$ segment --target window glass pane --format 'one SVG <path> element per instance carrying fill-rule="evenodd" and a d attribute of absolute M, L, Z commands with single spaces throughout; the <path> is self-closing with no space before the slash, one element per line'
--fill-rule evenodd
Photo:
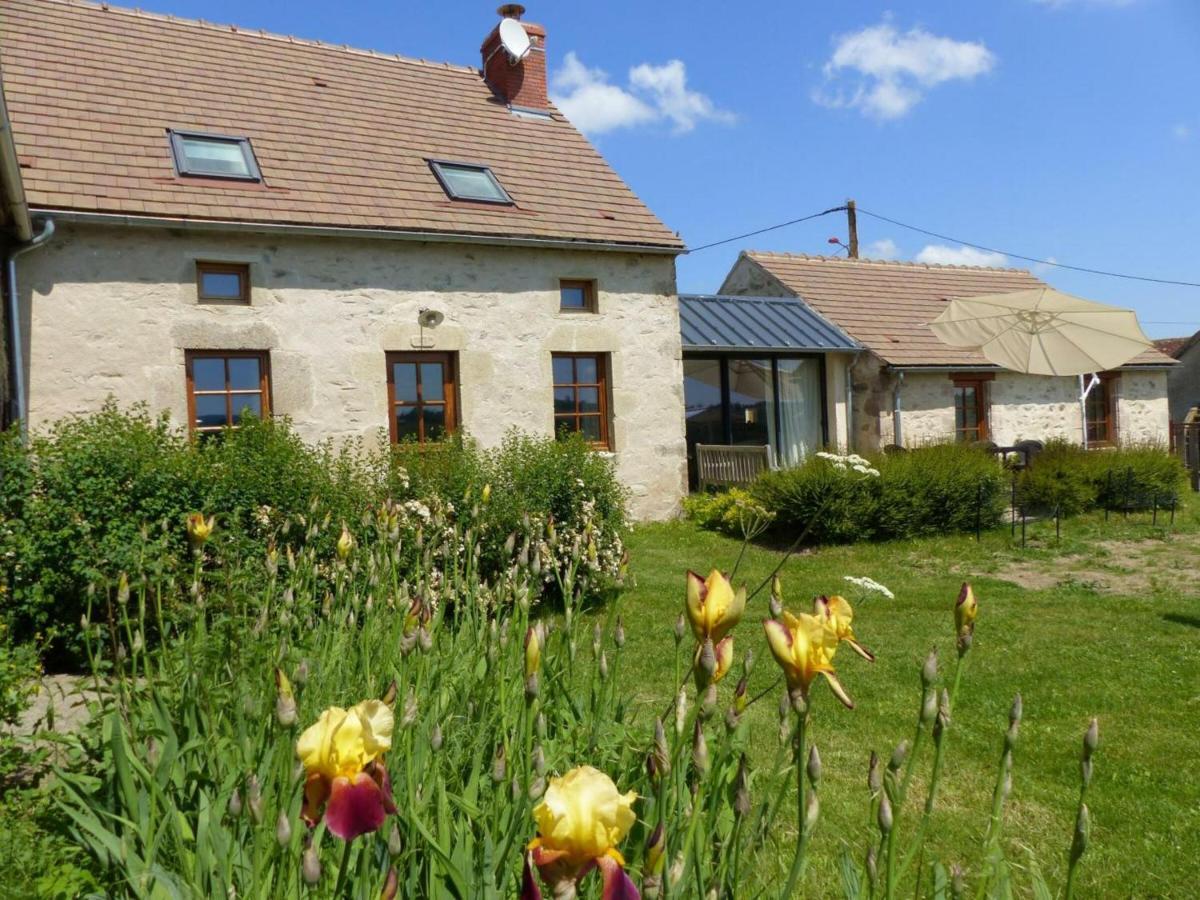
<path fill-rule="evenodd" d="M 581 285 L 563 285 L 560 289 L 560 298 L 561 308 L 568 309 L 586 309 L 588 305 L 587 290 Z"/>
<path fill-rule="evenodd" d="M 575 411 L 575 390 L 570 387 L 555 387 L 554 410 L 556 414 L 573 414 Z"/>
<path fill-rule="evenodd" d="M 225 376 L 225 362 L 224 358 L 203 357 L 193 359 L 193 382 L 195 391 L 222 391 L 226 389 Z"/>
<path fill-rule="evenodd" d="M 420 374 L 422 394 L 423 399 L 431 401 L 444 401 L 443 367 L 442 363 L 420 363 Z"/>
<path fill-rule="evenodd" d="M 242 279 L 241 274 L 236 272 L 216 272 L 206 271 L 201 273 L 201 294 L 206 297 L 234 299 L 239 299 L 243 296 Z"/>
<path fill-rule="evenodd" d="M 574 382 L 574 361 L 572 357 L 559 356 L 553 357 L 553 375 L 555 384 L 569 384 Z"/>
<path fill-rule="evenodd" d="M 398 408 L 395 413 L 396 419 L 396 436 L 398 441 L 409 439 L 416 440 L 418 436 L 418 408 L 414 407 Z"/>
<path fill-rule="evenodd" d="M 709 444 L 721 444 L 725 443 L 722 409 L 721 384 L 721 361 L 714 359 L 683 359 L 686 429 L 689 451 L 696 443 Z"/>
<path fill-rule="evenodd" d="M 244 412 L 248 412 L 257 417 L 262 418 L 261 394 L 244 394 L 231 397 L 233 420 L 235 424 L 241 421 Z"/>
<path fill-rule="evenodd" d="M 260 390 L 261 386 L 260 375 L 260 360 L 256 358 L 246 358 L 228 358 L 229 383 L 232 390 Z"/>
<path fill-rule="evenodd" d="M 580 419 L 580 426 L 579 430 L 588 441 L 599 442 L 601 438 L 600 417 L 596 416 L 585 416 Z"/>
<path fill-rule="evenodd" d="M 240 142 L 184 136 L 181 141 L 187 171 L 191 173 L 244 176 L 248 177 L 253 174 L 249 166 Z"/>
<path fill-rule="evenodd" d="M 599 413 L 600 409 L 600 401 L 598 388 L 578 388 L 579 411 L 582 413 Z"/>
<path fill-rule="evenodd" d="M 462 199 L 475 199 L 507 202 L 507 198 L 486 170 L 476 168 L 439 164 L 439 169 L 453 196 Z"/>
<path fill-rule="evenodd" d="M 598 383 L 598 369 L 596 357 L 578 357 L 575 361 L 576 365 L 575 370 L 577 382 L 583 384 L 594 384 Z"/>
<path fill-rule="evenodd" d="M 774 428 L 773 415 L 772 369 L 770 360 L 732 359 L 729 364 L 730 405 L 733 445 L 769 445 Z"/>
<path fill-rule="evenodd" d="M 422 406 L 425 432 L 425 440 L 430 441 L 440 440 L 445 435 L 445 407 L 441 405 L 431 404 Z"/>
<path fill-rule="evenodd" d="M 200 395 L 195 397 L 196 427 L 203 427 L 222 426 L 227 424 L 226 413 L 226 395 Z"/>
<path fill-rule="evenodd" d="M 394 363 L 393 368 L 394 394 L 395 403 L 417 403 L 417 369 L 414 363 Z"/>

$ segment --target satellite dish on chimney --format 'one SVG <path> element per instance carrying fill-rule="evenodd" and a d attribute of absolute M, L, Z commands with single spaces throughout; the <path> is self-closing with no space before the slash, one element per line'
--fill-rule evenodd
<path fill-rule="evenodd" d="M 499 35 L 501 43 L 509 58 L 510 63 L 514 65 L 520 62 L 527 56 L 531 49 L 531 43 L 529 37 L 524 28 L 516 18 L 503 18 L 499 26 Z"/>
<path fill-rule="evenodd" d="M 420 328 L 434 328 L 441 324 L 444 319 L 443 313 L 436 310 L 426 308 L 419 311 L 418 322 Z"/>

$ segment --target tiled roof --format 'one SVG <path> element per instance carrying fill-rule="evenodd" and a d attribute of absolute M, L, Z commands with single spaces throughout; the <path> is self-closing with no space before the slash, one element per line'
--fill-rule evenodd
<path fill-rule="evenodd" d="M 798 299 L 703 295 L 679 295 L 679 306 L 683 350 L 813 351 L 822 352 L 834 350 L 851 351 L 858 349 L 858 344 L 841 330 L 827 321 Z"/>
<path fill-rule="evenodd" d="M 681 242 L 643 204 L 582 135 L 556 110 L 549 119 L 519 117 L 494 98 L 478 69 L 421 61 L 71 0 L 0 0 L 0 49 L 9 108 L 31 207 L 145 216 L 585 241 L 681 248 Z M 176 177 L 165 131 L 170 128 L 249 137 L 264 175 L 264 185 Z M 427 157 L 488 164 L 517 203 L 515 208 L 449 200 L 427 166 Z"/>
<path fill-rule="evenodd" d="M 933 365 L 987 367 L 992 365 L 978 352 L 950 347 L 940 341 L 927 325 L 940 314 L 949 299 L 1046 287 L 1044 283 L 1025 270 L 894 262 L 747 251 L 743 255 L 769 273 L 785 290 L 790 291 L 893 366 Z M 1151 348 L 1134 359 L 1131 364 L 1169 364 L 1172 360 Z"/>
<path fill-rule="evenodd" d="M 1200 341 L 1200 331 L 1192 335 L 1160 339 L 1156 339 L 1154 343 L 1157 349 L 1163 353 L 1174 358 L 1178 359 L 1184 350 L 1195 342 Z"/>

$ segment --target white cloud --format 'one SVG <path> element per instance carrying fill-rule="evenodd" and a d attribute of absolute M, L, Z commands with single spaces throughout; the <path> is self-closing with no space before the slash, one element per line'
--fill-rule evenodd
<path fill-rule="evenodd" d="M 1192 135 L 1192 128 L 1185 123 L 1179 123 L 1172 127 L 1172 133 L 1175 139 L 1182 142 L 1188 141 Z"/>
<path fill-rule="evenodd" d="M 679 60 L 672 60 L 661 66 L 642 64 L 630 70 L 629 77 L 630 85 L 650 97 L 661 114 L 672 121 L 677 132 L 691 131 L 698 121 L 709 120 L 730 125 L 735 119 L 733 113 L 717 108 L 709 97 L 699 92 L 687 89 L 685 64 Z"/>
<path fill-rule="evenodd" d="M 826 84 L 813 94 L 813 99 L 825 106 L 855 108 L 872 117 L 888 120 L 902 117 L 921 101 L 929 89 L 950 81 L 969 81 L 992 70 L 997 58 L 982 42 L 960 41 L 932 34 L 917 26 L 902 34 L 888 21 L 837 37 L 832 57 L 824 65 Z"/>
<path fill-rule="evenodd" d="M 671 122 L 676 133 L 692 131 L 701 120 L 729 124 L 736 119 L 731 112 L 718 108 L 708 96 L 688 88 L 685 64 L 679 60 L 672 60 L 662 65 L 641 64 L 630 69 L 627 87 L 612 84 L 607 73 L 600 69 L 586 67 L 572 50 L 566 55 L 562 68 L 553 73 L 551 80 L 551 95 L 556 105 L 581 131 L 594 134 L 665 120 Z"/>
<path fill-rule="evenodd" d="M 934 264 L 995 267 L 1007 266 L 1008 260 L 1005 254 L 980 250 L 966 246 L 953 247 L 945 245 L 930 244 L 925 246 L 915 257 L 916 262 Z"/>
<path fill-rule="evenodd" d="M 887 261 L 898 259 L 901 255 L 900 249 L 892 239 L 885 238 L 871 242 L 865 247 L 861 254 L 864 258 Z"/>

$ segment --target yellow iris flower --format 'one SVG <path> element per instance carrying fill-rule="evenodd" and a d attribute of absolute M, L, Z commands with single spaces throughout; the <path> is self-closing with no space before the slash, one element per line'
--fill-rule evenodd
<path fill-rule="evenodd" d="M 814 612 L 817 618 L 827 622 L 837 636 L 838 641 L 847 643 L 861 656 L 869 661 L 874 661 L 874 655 L 858 642 L 852 628 L 853 610 L 849 602 L 841 596 L 835 595 L 830 597 L 822 596 L 817 598 L 814 603 Z"/>
<path fill-rule="evenodd" d="M 190 513 L 186 519 L 186 528 L 189 539 L 195 546 L 201 546 L 208 540 L 215 526 L 215 518 L 210 516 L 206 519 L 202 513 Z"/>
<path fill-rule="evenodd" d="M 746 592 L 744 586 L 735 591 L 728 579 L 714 568 L 706 579 L 702 579 L 696 572 L 687 572 L 686 613 L 697 641 L 702 643 L 706 640 L 712 640 L 714 645 L 721 641 L 731 629 L 737 625 L 743 615 L 746 603 Z"/>
<path fill-rule="evenodd" d="M 970 584 L 963 583 L 955 605 L 955 620 L 957 635 L 962 638 L 973 633 L 974 627 L 978 612 L 978 604 Z"/>
<path fill-rule="evenodd" d="M 812 683 L 818 675 L 825 677 L 838 699 L 849 708 L 853 708 L 853 703 L 838 680 L 832 661 L 839 642 L 836 630 L 828 620 L 807 614 L 795 616 L 784 610 L 782 620 L 768 619 L 763 622 L 770 650 L 783 670 L 790 690 L 798 690 L 806 698 Z"/>
<path fill-rule="evenodd" d="M 618 847 L 637 820 L 632 805 L 637 798 L 636 792 L 621 793 L 609 776 L 590 766 L 581 766 L 560 777 L 552 778 L 543 799 L 533 811 L 539 834 L 528 846 L 531 853 L 527 862 L 532 861 L 548 884 L 555 885 L 576 881 L 594 866 L 602 870 L 606 892 L 619 885 L 631 884 L 622 869 L 624 861 Z M 522 897 L 541 897 L 531 873 L 527 871 Z"/>

